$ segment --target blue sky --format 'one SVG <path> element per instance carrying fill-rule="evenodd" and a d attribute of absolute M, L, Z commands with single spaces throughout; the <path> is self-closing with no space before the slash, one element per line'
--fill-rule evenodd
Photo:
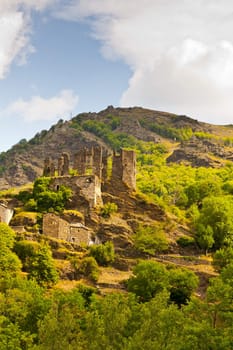
<path fill-rule="evenodd" d="M 233 3 L 229 0 L 198 0 L 194 1 L 180 0 L 167 1 L 163 0 L 42 0 L 0 0 L 0 152 L 6 150 L 23 138 L 30 139 L 37 132 L 43 129 L 47 129 L 60 118 L 67 119 L 81 112 L 100 111 L 109 105 L 120 106 L 139 106 L 188 115 L 196 119 L 217 124 L 233 124 Z"/>

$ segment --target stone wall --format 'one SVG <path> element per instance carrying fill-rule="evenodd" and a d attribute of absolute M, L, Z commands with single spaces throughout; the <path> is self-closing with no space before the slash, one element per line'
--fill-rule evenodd
<path fill-rule="evenodd" d="M 45 161 L 44 176 L 52 176 L 51 189 L 55 190 L 59 190 L 59 186 L 64 185 L 72 189 L 73 195 L 69 207 L 77 209 L 85 215 L 89 215 L 89 210 L 102 205 L 101 186 L 106 183 L 109 183 L 115 191 L 123 191 L 128 190 L 134 191 L 136 188 L 136 155 L 134 151 L 122 150 L 121 149 L 120 154 L 114 154 L 112 158 L 112 172 L 111 179 L 107 178 L 108 155 L 107 151 L 103 152 L 102 148 L 98 146 L 94 146 L 96 147 L 84 148 L 75 155 L 73 162 L 73 169 L 78 171 L 78 175 L 73 176 L 69 176 L 70 160 L 68 153 L 62 153 L 61 157 L 58 160 L 57 172 L 58 176 L 55 177 L 55 169 L 54 164 L 48 157 Z"/>
<path fill-rule="evenodd" d="M 0 222 L 5 222 L 3 223 L 9 224 L 9 223 L 12 218 L 14 211 L 11 209 L 7 207 L 8 206 L 2 203 L 0 203 Z"/>
<path fill-rule="evenodd" d="M 91 241 L 91 233 L 89 229 L 85 226 L 80 223 L 72 223 L 74 224 L 70 224 L 70 234 L 69 241 L 81 245 L 79 244 L 84 244 L 89 245 Z"/>
<path fill-rule="evenodd" d="M 91 241 L 91 231 L 87 227 L 80 223 L 68 223 L 67 221 L 62 219 L 58 216 L 52 213 L 48 213 L 43 216 L 43 234 L 53 238 L 65 240 L 72 243 L 81 244 L 85 244 L 89 245 Z"/>
<path fill-rule="evenodd" d="M 54 238 L 59 239 L 68 240 L 69 236 L 69 223 L 62 219 L 58 216 L 54 214 L 50 213 L 43 215 L 43 225 L 42 229 L 44 234 Z"/>
<path fill-rule="evenodd" d="M 82 176 L 68 176 L 56 177 L 52 178 L 51 183 L 51 189 L 57 191 L 62 184 L 72 189 L 73 195 L 72 200 L 77 203 L 81 203 L 86 204 L 89 208 L 93 208 L 97 206 L 102 206 L 101 185 L 100 179 L 94 175 L 84 175 Z M 81 211 L 81 208 L 77 207 L 78 210 Z"/>
<path fill-rule="evenodd" d="M 116 182 L 122 183 L 128 187 L 130 189 L 135 190 L 136 188 L 136 155 L 134 151 L 122 150 L 121 150 L 119 155 L 115 154 L 113 156 L 112 175 L 112 179 L 113 183 L 118 183 Z"/>

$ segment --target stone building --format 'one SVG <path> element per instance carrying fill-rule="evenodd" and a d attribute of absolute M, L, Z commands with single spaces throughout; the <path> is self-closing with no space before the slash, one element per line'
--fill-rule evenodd
<path fill-rule="evenodd" d="M 136 187 L 136 156 L 135 151 L 121 150 L 119 154 L 115 154 L 111 156 L 99 146 L 83 148 L 71 159 L 67 153 L 62 153 L 57 162 L 57 168 L 54 167 L 55 162 L 48 158 L 45 160 L 43 176 L 51 176 L 50 186 L 51 190 L 56 191 L 63 185 L 72 189 L 72 197 L 67 205 L 67 209 L 77 209 L 83 214 L 86 219 L 94 219 L 95 215 L 94 208 L 99 207 L 103 205 L 102 198 L 102 190 L 105 184 L 111 194 L 111 189 L 115 192 L 135 191 Z M 108 168 L 108 158 L 112 156 L 112 175 L 108 177 L 109 173 Z M 73 173 L 79 173 L 76 175 L 69 175 L 71 167 Z"/>
<path fill-rule="evenodd" d="M 69 204 L 70 208 L 76 208 L 85 215 L 91 210 L 97 206 L 102 206 L 101 185 L 100 179 L 94 175 L 83 175 L 81 176 L 72 176 L 52 177 L 50 185 L 51 189 L 55 191 L 58 190 L 61 185 L 67 186 L 71 189 L 73 194 L 71 200 Z"/>
<path fill-rule="evenodd" d="M 121 150 L 119 155 L 115 154 L 113 155 L 112 172 L 112 180 L 115 184 L 117 182 L 124 185 L 128 188 L 132 190 L 136 190 L 136 154 L 134 151 L 128 150 Z"/>
<path fill-rule="evenodd" d="M 8 208 L 6 204 L 4 203 L 0 203 L 0 222 L 5 222 L 3 223 L 9 224 L 9 223 L 12 218 L 14 211 L 12 209 Z"/>
<path fill-rule="evenodd" d="M 83 182 L 80 177 L 88 177 L 87 182 L 90 180 L 89 176 L 92 176 L 91 181 L 96 187 L 96 199 L 94 199 L 94 206 L 98 203 L 101 193 L 101 188 L 99 191 L 99 185 L 107 181 L 112 180 L 115 186 L 117 181 L 120 187 L 125 185 L 128 190 L 134 191 L 136 188 L 136 153 L 132 150 L 121 150 L 119 154 L 114 153 L 112 157 L 112 174 L 111 179 L 107 179 L 107 174 L 108 158 L 111 156 L 104 152 L 102 148 L 98 146 L 80 149 L 78 153 L 74 155 L 73 164 L 73 171 L 78 171 L 74 181 L 70 175 L 69 177 L 70 161 L 70 156 L 66 153 L 62 153 L 57 162 L 57 178 L 61 182 L 60 178 L 63 177 L 67 185 L 68 178 L 70 179 L 70 183 L 73 187 L 75 181 L 76 183 L 79 176 L 80 178 L 80 184 Z M 54 163 L 51 159 L 47 158 L 45 159 L 43 175 L 53 177 L 55 176 L 55 168 Z M 95 176 L 100 180 L 93 180 Z M 85 194 L 86 190 L 84 190 Z"/>
<path fill-rule="evenodd" d="M 44 234 L 50 237 L 67 241 L 72 243 L 89 245 L 92 241 L 91 240 L 91 232 L 86 226 L 81 223 L 70 223 L 56 215 L 52 213 L 48 213 L 43 216 L 43 227 L 42 229 Z"/>

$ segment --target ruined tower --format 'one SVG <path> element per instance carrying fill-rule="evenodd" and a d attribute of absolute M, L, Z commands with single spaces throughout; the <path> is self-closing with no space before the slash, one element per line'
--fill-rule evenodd
<path fill-rule="evenodd" d="M 55 166 L 53 161 L 48 157 L 44 160 L 44 165 L 43 176 L 46 176 L 51 177 L 55 175 Z"/>
<path fill-rule="evenodd" d="M 130 189 L 135 190 L 136 188 L 136 155 L 135 151 L 131 150 L 121 150 L 119 155 L 114 154 L 113 156 L 112 175 L 112 179 L 113 183 L 119 182 L 119 185 L 121 182 L 125 185 Z"/>
<path fill-rule="evenodd" d="M 78 175 L 84 175 L 86 171 L 85 151 L 83 148 L 82 150 L 78 150 L 80 151 L 75 155 L 74 164 L 74 168 L 78 171 Z"/>
<path fill-rule="evenodd" d="M 94 175 L 98 176 L 99 179 L 102 179 L 102 166 L 103 168 L 102 161 L 102 147 L 96 146 L 97 147 L 93 147 L 93 155 L 92 166 L 92 170 Z"/>
<path fill-rule="evenodd" d="M 62 153 L 63 159 L 63 174 L 61 175 L 68 175 L 69 173 L 69 166 L 70 158 L 68 153 L 64 152 Z"/>

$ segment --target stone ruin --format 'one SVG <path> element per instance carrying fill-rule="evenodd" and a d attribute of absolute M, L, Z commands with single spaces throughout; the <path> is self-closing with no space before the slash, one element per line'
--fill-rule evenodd
<path fill-rule="evenodd" d="M 58 239 L 65 240 L 69 242 L 79 244 L 79 245 L 84 244 L 89 245 L 93 242 L 92 239 L 92 233 L 90 229 L 81 223 L 79 222 L 74 223 L 70 223 L 65 220 L 61 218 L 57 215 L 52 213 L 48 213 L 43 216 L 43 233 L 48 236 Z"/>
<path fill-rule="evenodd" d="M 54 162 L 49 158 L 45 159 L 43 175 L 51 177 L 50 188 L 56 192 L 62 184 L 70 188 L 73 194 L 67 206 L 70 210 L 77 208 L 83 215 L 86 221 L 90 220 L 95 220 L 95 211 L 92 209 L 103 204 L 102 199 L 102 187 L 105 183 L 109 183 L 109 188 L 113 191 L 134 191 L 136 188 L 136 156 L 135 151 L 121 150 L 119 154 L 114 153 L 112 156 L 112 173 L 109 179 L 108 161 L 110 156 L 99 147 L 91 147 L 80 150 L 74 157 L 72 163 L 67 153 L 62 153 L 57 162 L 57 168 Z M 69 223 L 53 214 L 46 214 L 43 218 L 43 233 L 50 236 L 79 244 L 83 243 L 90 244 L 91 231 L 85 226 L 79 223 Z M 73 172 L 78 175 L 68 175 Z"/>
<path fill-rule="evenodd" d="M 6 203 L 2 202 L 0 202 L 0 222 L 2 222 L 8 224 L 9 224 L 10 221 L 12 217 L 14 212 L 13 209 L 9 208 Z"/>
<path fill-rule="evenodd" d="M 101 184 L 106 183 L 108 179 L 108 160 L 110 156 L 105 151 L 104 153 L 102 147 L 97 146 L 93 147 L 81 149 L 74 157 L 72 169 L 80 176 L 94 176 L 98 178 Z M 114 153 L 112 156 L 112 172 L 110 180 L 114 186 L 117 185 L 122 189 L 122 185 L 127 189 L 134 191 L 136 188 L 136 153 L 132 150 L 125 150 L 121 149 L 119 154 Z M 64 152 L 59 158 L 57 162 L 57 169 L 54 162 L 49 158 L 45 158 L 43 176 L 56 177 L 64 177 L 69 176 L 70 168 L 70 156 Z"/>

